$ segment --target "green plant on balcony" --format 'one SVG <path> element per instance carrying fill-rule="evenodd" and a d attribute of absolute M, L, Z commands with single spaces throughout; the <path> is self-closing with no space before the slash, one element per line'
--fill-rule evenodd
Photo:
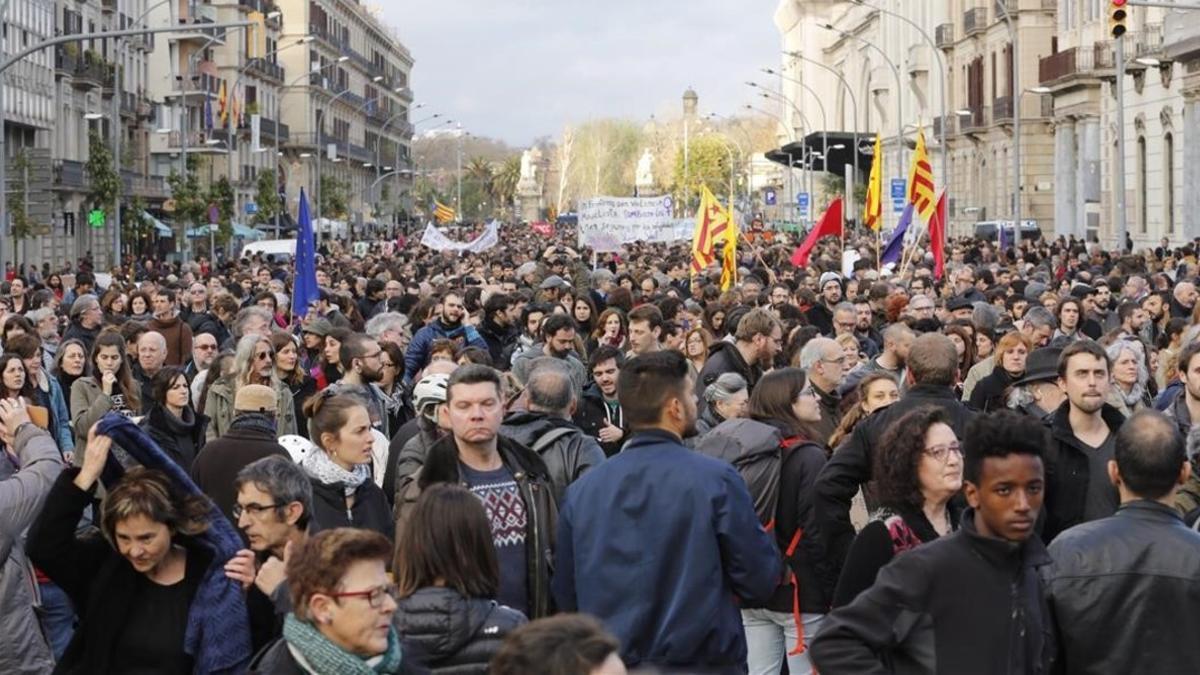
<path fill-rule="evenodd" d="M 85 166 L 90 179 L 89 198 L 95 208 L 111 213 L 115 210 L 116 200 L 120 197 L 122 186 L 121 179 L 114 166 L 114 160 L 109 145 L 96 129 L 89 131 L 89 157 Z"/>
<path fill-rule="evenodd" d="M 78 45 L 72 42 L 68 42 L 63 45 L 63 49 L 64 53 L 68 58 L 73 60 L 78 56 L 79 50 Z"/>
<path fill-rule="evenodd" d="M 87 49 L 84 53 L 84 61 L 87 66 L 92 67 L 104 63 L 103 57 L 95 49 Z"/>

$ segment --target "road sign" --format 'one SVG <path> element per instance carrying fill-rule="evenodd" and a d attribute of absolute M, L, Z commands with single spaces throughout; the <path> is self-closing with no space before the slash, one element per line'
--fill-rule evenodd
<path fill-rule="evenodd" d="M 89 211 L 87 216 L 88 224 L 93 228 L 102 228 L 105 223 L 105 212 L 100 209 L 94 209 Z"/>
<path fill-rule="evenodd" d="M 776 205 L 777 200 L 777 196 L 775 190 L 771 189 L 767 189 L 764 194 L 764 200 L 766 205 L 771 206 Z"/>
<path fill-rule="evenodd" d="M 893 204 L 893 212 L 898 213 L 902 213 L 905 207 L 907 198 L 906 189 L 906 180 L 901 178 L 896 178 L 891 180 L 891 196 Z"/>
<path fill-rule="evenodd" d="M 808 219 L 810 216 L 810 209 L 811 203 L 810 194 L 806 192 L 801 192 L 796 195 L 796 201 L 799 208 L 800 214 L 799 214 L 802 219 Z"/>
<path fill-rule="evenodd" d="M 258 208 L 256 203 L 252 202 L 248 202 L 245 206 L 245 213 L 248 215 L 253 215 L 258 212 Z"/>

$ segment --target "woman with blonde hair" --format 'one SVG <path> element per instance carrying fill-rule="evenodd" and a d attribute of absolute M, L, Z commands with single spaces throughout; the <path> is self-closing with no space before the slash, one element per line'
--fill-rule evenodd
<path fill-rule="evenodd" d="M 268 338 L 255 334 L 242 337 L 237 343 L 234 356 L 234 371 L 232 375 L 222 377 L 208 389 L 203 412 L 212 419 L 207 432 L 207 439 L 212 440 L 221 436 L 228 430 L 234 415 L 234 400 L 238 389 L 245 384 L 258 384 L 270 387 L 275 391 L 277 404 L 276 411 L 277 431 L 280 436 L 298 433 L 298 428 L 294 402 L 291 392 L 276 374 L 272 344 Z"/>

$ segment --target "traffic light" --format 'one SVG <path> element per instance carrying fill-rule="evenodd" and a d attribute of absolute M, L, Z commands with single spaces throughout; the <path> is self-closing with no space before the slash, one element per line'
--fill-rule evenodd
<path fill-rule="evenodd" d="M 1113 38 L 1118 38 L 1124 35 L 1127 30 L 1126 22 L 1128 13 L 1127 6 L 1127 0 L 1110 0 L 1110 33 Z"/>

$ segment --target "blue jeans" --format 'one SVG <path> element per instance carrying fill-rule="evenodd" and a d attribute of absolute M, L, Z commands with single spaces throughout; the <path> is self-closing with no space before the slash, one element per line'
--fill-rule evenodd
<path fill-rule="evenodd" d="M 53 653 L 56 660 L 61 659 L 73 635 L 75 628 L 75 612 L 69 599 L 63 590 L 51 581 L 39 584 L 42 602 L 44 627 Z"/>
<path fill-rule="evenodd" d="M 815 672 L 808 651 L 825 615 L 821 614 L 803 613 L 801 619 L 803 623 L 805 652 L 794 655 L 789 655 L 797 641 L 798 633 L 795 621 L 791 613 L 759 609 L 743 609 L 741 613 L 747 642 L 749 675 L 779 675 L 785 657 L 790 675 L 811 675 Z"/>

